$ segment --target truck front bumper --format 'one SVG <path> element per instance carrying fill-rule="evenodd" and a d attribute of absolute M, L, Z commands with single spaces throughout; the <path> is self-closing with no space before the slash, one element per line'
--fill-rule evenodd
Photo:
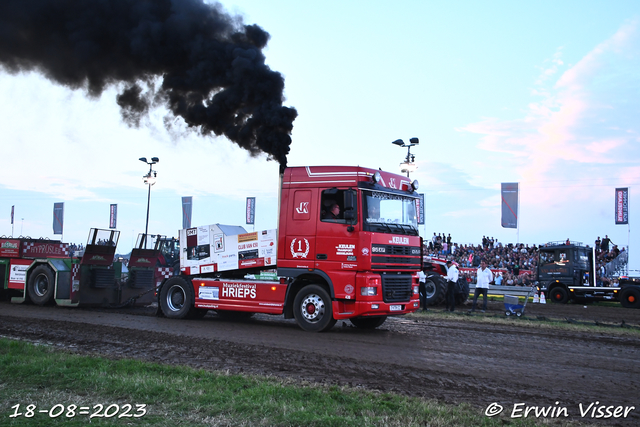
<path fill-rule="evenodd" d="M 379 301 L 333 301 L 334 318 L 339 320 L 342 319 L 347 319 L 355 317 L 384 316 L 390 316 L 407 314 L 417 311 L 420 306 L 419 299 L 413 299 L 407 302 L 387 303 Z"/>

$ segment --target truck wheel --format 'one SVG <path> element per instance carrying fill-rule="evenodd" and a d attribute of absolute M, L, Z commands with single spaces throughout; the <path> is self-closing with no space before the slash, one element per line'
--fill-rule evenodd
<path fill-rule="evenodd" d="M 620 296 L 620 301 L 622 306 L 626 308 L 640 308 L 640 290 L 634 287 L 626 287 L 621 291 Z"/>
<path fill-rule="evenodd" d="M 552 302 L 563 304 L 567 303 L 569 299 L 569 297 L 568 293 L 566 289 L 562 287 L 555 287 L 549 291 L 549 296 Z"/>
<path fill-rule="evenodd" d="M 52 302 L 54 293 L 54 273 L 47 265 L 39 265 L 31 273 L 29 277 L 27 289 L 28 294 L 32 302 L 37 305 L 43 306 Z"/>
<path fill-rule="evenodd" d="M 336 321 L 333 317 L 332 312 L 332 304 L 330 296 L 325 289 L 317 285 L 308 285 L 299 291 L 294 300 L 294 308 L 293 306 L 294 316 L 299 326 L 306 331 L 317 332 L 321 332 L 329 330 L 335 325 Z"/>
<path fill-rule="evenodd" d="M 458 279 L 458 290 L 460 291 L 455 294 L 455 301 L 456 305 L 464 305 L 467 301 L 469 297 L 469 285 L 466 279 Z"/>
<path fill-rule="evenodd" d="M 193 286 L 189 281 L 180 276 L 173 276 L 166 281 L 163 285 L 160 294 L 160 306 L 164 315 L 168 318 L 176 318 L 181 319 L 191 317 L 196 313 L 194 306 L 195 300 Z"/>
<path fill-rule="evenodd" d="M 377 316 L 373 317 L 359 317 L 351 318 L 350 321 L 355 327 L 362 329 L 374 329 L 382 325 L 385 321 L 388 316 Z"/>
<path fill-rule="evenodd" d="M 429 306 L 437 305 L 443 302 L 445 297 L 446 289 L 446 283 L 442 277 L 438 275 L 434 275 L 427 278 L 425 282 L 425 286 L 426 296 L 425 294 L 426 305 Z"/>

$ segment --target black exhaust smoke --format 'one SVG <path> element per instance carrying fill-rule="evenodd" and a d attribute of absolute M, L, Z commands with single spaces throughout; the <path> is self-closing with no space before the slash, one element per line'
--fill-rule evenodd
<path fill-rule="evenodd" d="M 35 70 L 57 83 L 73 89 L 85 89 L 90 96 L 98 96 L 111 84 L 124 88 L 116 98 L 124 120 L 131 126 L 138 126 L 153 107 L 166 106 L 174 116 L 183 118 L 187 125 L 205 135 L 224 135 L 255 156 L 263 152 L 280 163 L 281 169 L 286 166 L 296 109 L 283 106 L 284 77 L 266 66 L 263 51 L 270 35 L 257 25 L 244 25 L 240 17 L 228 15 L 219 4 L 208 4 L 201 0 L 0 0 L 0 66 L 10 73 Z"/>

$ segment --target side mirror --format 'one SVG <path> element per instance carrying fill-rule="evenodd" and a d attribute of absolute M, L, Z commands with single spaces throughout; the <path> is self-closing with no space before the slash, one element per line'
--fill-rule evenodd
<path fill-rule="evenodd" d="M 354 189 L 349 189 L 344 192 L 344 212 L 343 216 L 348 224 L 355 224 L 357 221 L 357 208 L 356 210 L 357 202 L 357 193 Z"/>

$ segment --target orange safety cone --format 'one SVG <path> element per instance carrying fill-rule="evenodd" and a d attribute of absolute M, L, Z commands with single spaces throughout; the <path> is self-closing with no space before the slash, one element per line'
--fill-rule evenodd
<path fill-rule="evenodd" d="M 540 304 L 546 304 L 546 300 L 545 297 L 544 292 L 541 292 L 540 299 Z"/>
<path fill-rule="evenodd" d="M 540 301 L 537 289 L 534 295 L 533 300 L 532 302 L 535 303 L 539 303 Z"/>

